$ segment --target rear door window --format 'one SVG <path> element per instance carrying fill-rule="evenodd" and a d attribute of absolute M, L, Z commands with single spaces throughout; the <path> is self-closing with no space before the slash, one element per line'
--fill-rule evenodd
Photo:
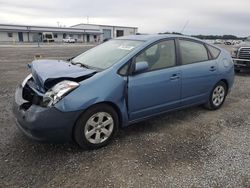
<path fill-rule="evenodd" d="M 206 61 L 209 59 L 208 54 L 206 47 L 202 44 L 200 43 L 187 40 L 185 40 L 181 39 L 180 41 L 179 39 L 180 48 L 180 52 L 182 63 L 183 65 L 188 64 L 200 62 Z"/>

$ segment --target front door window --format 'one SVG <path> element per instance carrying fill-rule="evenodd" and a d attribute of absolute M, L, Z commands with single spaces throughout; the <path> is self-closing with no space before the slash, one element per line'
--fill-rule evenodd
<path fill-rule="evenodd" d="M 149 71 L 166 68 L 170 67 L 175 66 L 176 61 L 175 44 L 174 40 L 170 40 L 166 41 L 160 42 L 154 45 L 147 49 L 138 56 L 136 58 L 136 62 L 146 61 L 149 65 L 149 67 L 148 71 Z"/>

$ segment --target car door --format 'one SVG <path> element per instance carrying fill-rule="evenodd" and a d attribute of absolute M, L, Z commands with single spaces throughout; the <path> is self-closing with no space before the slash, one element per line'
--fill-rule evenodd
<path fill-rule="evenodd" d="M 129 118 L 131 121 L 142 118 L 146 117 L 176 108 L 180 106 L 181 93 L 180 76 L 180 69 L 177 65 L 176 51 L 175 40 L 167 40 L 158 42 L 152 45 L 143 51 L 137 56 L 134 58 L 133 63 L 137 63 L 142 61 L 146 61 L 149 65 L 149 67 L 147 71 L 137 74 L 133 74 L 128 77 L 128 108 Z"/>
<path fill-rule="evenodd" d="M 205 45 L 201 42 L 194 41 L 185 39 L 179 39 L 179 47 L 180 53 L 179 51 L 182 66 L 181 67 L 181 72 L 182 76 L 181 80 L 182 84 L 181 94 L 182 102 L 182 106 L 186 106 L 199 103 L 206 102 L 211 89 L 216 82 L 217 74 L 217 61 L 210 58 L 208 51 Z"/>

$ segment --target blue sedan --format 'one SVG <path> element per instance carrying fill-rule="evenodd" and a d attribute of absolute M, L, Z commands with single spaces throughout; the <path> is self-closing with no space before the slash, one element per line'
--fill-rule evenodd
<path fill-rule="evenodd" d="M 16 89 L 13 110 L 17 125 L 26 135 L 38 141 L 61 142 L 67 142 L 72 141 L 85 148 L 97 148 L 107 145 L 119 128 L 144 120 L 163 113 L 196 105 L 202 105 L 211 110 L 217 110 L 222 106 L 233 85 L 234 79 L 234 67 L 230 54 L 224 50 L 194 38 L 174 35 L 137 35 L 123 37 L 111 40 L 87 51 L 67 61 L 57 60 L 35 60 L 29 66 L 31 73 Z"/>

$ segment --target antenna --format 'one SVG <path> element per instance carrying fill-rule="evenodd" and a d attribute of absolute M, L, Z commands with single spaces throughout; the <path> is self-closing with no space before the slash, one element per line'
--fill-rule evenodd
<path fill-rule="evenodd" d="M 184 31 L 188 25 L 189 24 L 189 20 L 187 20 L 187 21 L 182 29 L 180 33 L 184 34 L 183 33 Z"/>

